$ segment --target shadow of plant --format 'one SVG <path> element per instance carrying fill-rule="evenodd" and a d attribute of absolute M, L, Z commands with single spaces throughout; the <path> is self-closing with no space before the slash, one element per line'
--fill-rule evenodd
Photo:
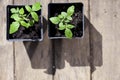
<path fill-rule="evenodd" d="M 51 45 L 52 47 L 51 42 L 47 37 L 48 37 L 47 34 L 47 29 L 46 31 L 47 27 L 47 22 L 45 18 L 43 18 L 43 24 L 46 24 L 43 26 L 44 32 L 43 30 L 44 36 L 43 34 L 44 38 L 42 42 L 23 42 L 23 43 L 25 47 L 31 62 L 31 65 L 33 69 L 46 69 L 48 70 L 44 73 L 53 74 L 52 71 L 52 62 L 53 64 L 52 59 L 52 49 Z"/>
<path fill-rule="evenodd" d="M 103 64 L 102 57 L 102 36 L 89 21 L 85 16 L 85 25 L 84 34 L 85 34 L 83 38 L 81 39 L 70 39 L 72 40 L 65 39 L 61 39 L 49 40 L 47 35 L 48 33 L 46 29 L 47 27 L 47 19 L 46 21 L 44 17 L 43 23 L 44 25 L 44 38 L 42 42 L 23 42 L 25 46 L 27 52 L 29 56 L 31 62 L 32 68 L 37 69 L 47 69 L 46 73 L 51 74 L 55 74 L 56 69 L 63 69 L 65 66 L 65 59 L 70 65 L 70 66 L 74 67 L 85 66 L 89 66 L 91 67 L 91 71 L 92 73 L 95 69 L 95 66 L 101 66 Z"/>

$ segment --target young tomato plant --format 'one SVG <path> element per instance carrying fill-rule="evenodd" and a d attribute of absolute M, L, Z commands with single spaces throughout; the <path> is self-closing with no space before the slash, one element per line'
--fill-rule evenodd
<path fill-rule="evenodd" d="M 66 37 L 68 38 L 72 38 L 73 34 L 71 30 L 72 29 L 75 27 L 74 25 L 70 24 L 71 19 L 72 21 L 72 16 L 74 13 L 75 6 L 71 5 L 73 6 L 70 6 L 67 10 L 67 12 L 61 12 L 61 14 L 59 14 L 59 15 L 55 17 L 51 17 L 50 20 L 52 23 L 59 26 L 58 29 L 59 30 L 65 30 L 65 32 L 64 32 Z"/>
<path fill-rule="evenodd" d="M 18 32 L 19 27 L 22 26 L 26 28 L 30 28 L 29 27 L 34 25 L 35 22 L 38 22 L 39 18 L 37 13 L 35 12 L 38 11 L 41 9 L 41 4 L 38 2 L 37 2 L 31 6 L 27 5 L 26 5 L 24 10 L 23 6 L 22 8 L 17 8 L 19 7 L 15 8 L 11 8 L 10 10 L 12 14 L 10 18 L 12 18 L 14 20 L 10 25 L 9 35 L 10 34 L 12 34 L 16 32 L 17 30 Z M 27 12 L 28 10 L 28 14 L 25 13 L 25 10 L 26 9 Z M 33 19 L 30 19 L 30 15 L 32 18 Z"/>

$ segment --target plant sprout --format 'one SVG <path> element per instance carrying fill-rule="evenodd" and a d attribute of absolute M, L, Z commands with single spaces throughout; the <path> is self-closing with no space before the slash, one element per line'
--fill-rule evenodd
<path fill-rule="evenodd" d="M 28 27 L 33 26 L 34 23 L 37 22 L 38 22 L 39 18 L 37 13 L 35 12 L 38 11 L 41 9 L 41 4 L 38 2 L 37 2 L 31 6 L 27 5 L 25 7 L 26 11 L 27 9 L 28 14 L 25 14 L 25 11 L 23 7 L 21 8 L 16 7 L 18 8 L 11 8 L 10 10 L 12 14 L 10 18 L 12 18 L 14 20 L 10 25 L 9 35 L 10 34 L 12 34 L 16 32 L 17 30 L 18 32 L 19 27 L 22 26 L 26 28 L 30 28 Z M 30 15 L 32 18 L 33 19 L 30 19 Z"/>
<path fill-rule="evenodd" d="M 72 16 L 74 13 L 75 6 L 71 5 L 73 6 L 70 6 L 67 10 L 67 12 L 61 12 L 61 14 L 59 14 L 59 15 L 55 17 L 51 17 L 50 20 L 52 23 L 59 26 L 58 29 L 59 30 L 65 30 L 65 32 L 64 32 L 66 37 L 68 38 L 72 38 L 73 34 L 71 30 L 72 29 L 75 27 L 74 25 L 70 24 L 71 19 L 72 21 Z"/>

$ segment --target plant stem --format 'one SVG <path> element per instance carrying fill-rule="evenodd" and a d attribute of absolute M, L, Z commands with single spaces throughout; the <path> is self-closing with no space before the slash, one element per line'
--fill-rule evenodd
<path fill-rule="evenodd" d="M 29 19 L 24 17 L 23 18 L 24 20 L 29 21 Z"/>
<path fill-rule="evenodd" d="M 27 15 L 27 19 L 29 17 L 30 13 Z"/>
<path fill-rule="evenodd" d="M 65 28 L 67 29 L 66 25 L 67 26 L 69 24 L 65 23 Z"/>

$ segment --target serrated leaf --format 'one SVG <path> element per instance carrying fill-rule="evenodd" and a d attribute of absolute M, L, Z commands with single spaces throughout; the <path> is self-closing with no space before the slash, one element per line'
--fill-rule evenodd
<path fill-rule="evenodd" d="M 61 20 L 57 17 L 51 17 L 50 20 L 53 24 L 58 24 L 60 21 Z"/>
<path fill-rule="evenodd" d="M 71 16 L 67 16 L 68 21 L 69 20 L 72 20 L 72 17 Z"/>
<path fill-rule="evenodd" d="M 30 6 L 28 5 L 25 6 L 25 7 L 28 12 L 31 12 L 32 10 Z"/>
<path fill-rule="evenodd" d="M 19 21 L 23 18 L 20 18 L 18 14 L 12 14 L 11 17 L 13 19 L 16 21 Z"/>
<path fill-rule="evenodd" d="M 67 28 L 66 28 L 65 32 L 65 36 L 70 39 L 71 39 L 73 35 L 71 30 Z"/>
<path fill-rule="evenodd" d="M 37 22 L 38 22 L 38 16 L 36 12 L 31 12 L 31 15 L 33 19 Z"/>
<path fill-rule="evenodd" d="M 12 34 L 16 32 L 16 30 L 17 32 L 20 25 L 19 22 L 12 22 L 12 24 L 10 24 L 10 27 L 9 34 Z"/>
<path fill-rule="evenodd" d="M 67 13 L 65 12 L 61 12 L 61 14 L 64 18 L 67 17 Z"/>
<path fill-rule="evenodd" d="M 24 9 L 22 7 L 19 11 L 19 14 L 24 14 Z"/>
<path fill-rule="evenodd" d="M 14 8 L 12 8 L 10 9 L 11 13 L 18 13 L 18 11 Z"/>
<path fill-rule="evenodd" d="M 62 30 L 64 30 L 66 28 L 64 24 L 63 26 L 63 23 L 59 23 L 59 28 L 57 29 Z"/>
<path fill-rule="evenodd" d="M 75 27 L 74 25 L 69 24 L 65 26 L 68 28 L 71 29 Z"/>
<path fill-rule="evenodd" d="M 74 12 L 75 6 L 70 6 L 67 10 L 67 14 L 71 16 L 72 16 Z"/>
<path fill-rule="evenodd" d="M 20 22 L 23 27 L 29 28 L 30 26 L 30 24 L 25 22 L 26 21 L 22 21 Z"/>
<path fill-rule="evenodd" d="M 32 11 L 37 11 L 41 9 L 41 5 L 40 2 L 36 2 L 36 3 L 32 5 Z"/>

